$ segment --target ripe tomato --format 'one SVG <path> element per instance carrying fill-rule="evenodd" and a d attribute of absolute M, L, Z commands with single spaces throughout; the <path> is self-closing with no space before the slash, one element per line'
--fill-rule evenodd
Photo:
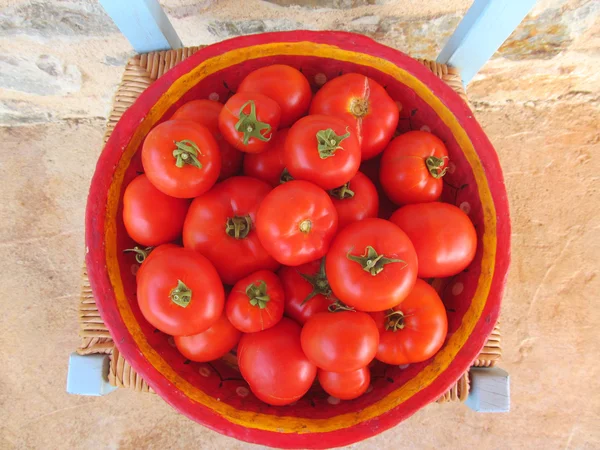
<path fill-rule="evenodd" d="M 291 128 L 286 139 L 284 157 L 285 166 L 293 178 L 310 181 L 324 189 L 333 189 L 346 183 L 356 174 L 360 165 L 360 147 L 356 138 L 354 130 L 350 130 L 347 124 L 343 120 L 333 116 L 311 115 L 298 120 Z"/>
<path fill-rule="evenodd" d="M 212 190 L 193 200 L 184 224 L 183 235 L 184 246 L 200 252 L 214 264 L 224 284 L 233 284 L 245 276 L 262 269 L 277 270 L 279 264 L 267 252 L 261 243 L 255 227 L 259 205 L 272 188 L 261 180 L 241 176 L 230 178 L 216 185 Z"/>
<path fill-rule="evenodd" d="M 236 93 L 225 104 L 219 115 L 219 128 L 226 141 L 242 152 L 253 153 L 259 153 L 267 149 L 273 134 L 278 128 L 282 111 L 276 101 L 264 95 L 257 93 Z"/>
<path fill-rule="evenodd" d="M 224 312 L 211 327 L 205 331 L 201 333 L 189 336 L 175 336 L 174 340 L 177 348 L 187 359 L 197 362 L 206 362 L 215 360 L 221 358 L 235 347 L 243 334 L 231 324 Z"/>
<path fill-rule="evenodd" d="M 408 294 L 413 287 L 417 276 L 418 264 L 414 247 L 406 234 L 399 228 L 390 222 L 380 218 L 370 218 L 349 225 L 336 236 L 327 255 L 326 262 L 326 272 L 334 295 L 347 305 L 362 311 L 379 311 L 388 309 L 400 303 Z"/>
<path fill-rule="evenodd" d="M 284 310 L 284 292 L 280 280 L 273 272 L 266 270 L 260 270 L 238 281 L 234 286 L 227 299 L 225 310 L 229 321 L 239 330 L 246 333 L 250 333 L 265 330 L 275 325 L 281 320 Z"/>
<path fill-rule="evenodd" d="M 302 348 L 308 359 L 321 369 L 340 373 L 351 372 L 367 366 L 373 359 L 376 353 L 379 340 L 379 333 L 374 321 L 367 313 L 356 311 L 343 311 L 339 312 L 324 312 L 313 315 L 302 328 L 301 339 Z"/>
<path fill-rule="evenodd" d="M 237 89 L 237 93 L 259 93 L 268 96 L 277 102 L 281 109 L 281 127 L 288 127 L 294 123 L 299 118 L 307 113 L 312 97 L 311 88 L 306 78 L 299 70 L 287 65 L 277 64 L 260 68 L 252 72 L 246 76 Z"/>
<path fill-rule="evenodd" d="M 201 99 L 188 102 L 181 106 L 172 116 L 171 120 L 190 120 L 205 126 L 209 129 L 218 144 L 221 156 L 221 168 L 219 178 L 221 180 L 228 178 L 237 174 L 241 170 L 244 154 L 236 149 L 223 138 L 218 126 L 218 118 L 223 106 L 221 103 L 206 99 Z"/>
<path fill-rule="evenodd" d="M 201 333 L 209 328 L 216 322 L 223 312 L 224 298 L 223 286 L 213 265 L 200 253 L 180 247 L 165 250 L 148 260 L 137 279 L 137 298 L 141 312 L 148 322 L 161 331 L 174 336 L 191 335 Z"/>
<path fill-rule="evenodd" d="M 330 395 L 343 400 L 352 400 L 362 395 L 368 389 L 370 381 L 370 371 L 368 367 L 364 367 L 351 372 L 341 373 L 325 371 L 320 369 L 318 371 L 318 380 L 323 389 Z"/>
<path fill-rule="evenodd" d="M 430 358 L 440 349 L 444 342 L 447 332 L 447 318 L 445 308 L 435 289 L 419 278 L 411 292 L 402 303 L 391 310 L 371 314 L 376 323 L 380 333 L 380 338 L 376 358 L 384 363 L 397 365 L 421 362 Z"/>
<path fill-rule="evenodd" d="M 379 199 L 376 187 L 368 177 L 359 171 L 348 183 L 329 191 L 333 203 L 338 213 L 338 229 L 341 230 L 351 223 L 373 217 L 377 217 L 379 206 Z"/>
<path fill-rule="evenodd" d="M 272 144 L 264 152 L 253 154 L 249 153 L 245 155 L 243 166 L 243 172 L 245 175 L 260 179 L 274 186 L 278 185 L 283 181 L 289 180 L 282 180 L 282 175 L 285 167 L 284 160 L 284 145 L 289 129 L 287 128 L 276 131 L 278 132 L 274 135 Z"/>
<path fill-rule="evenodd" d="M 239 368 L 243 377 L 248 383 L 253 393 L 261 400 L 269 404 L 277 406 L 290 404 L 303 396 L 310 388 L 316 376 L 316 368 L 303 353 L 300 342 L 301 327 L 289 318 L 283 318 L 278 324 L 266 330 L 254 333 L 244 334 L 239 343 L 237 352 Z"/>
<path fill-rule="evenodd" d="M 443 177 L 447 171 L 448 155 L 445 145 L 440 139 L 430 133 L 422 131 L 410 131 L 394 139 L 385 149 L 380 163 L 380 182 L 387 196 L 396 204 L 424 203 L 438 200 L 441 195 L 443 187 Z"/>
<path fill-rule="evenodd" d="M 125 189 L 123 201 L 123 220 L 128 235 L 135 241 L 145 246 L 155 246 L 175 240 L 181 235 L 183 225 L 190 203 L 187 199 L 174 198 L 161 192 L 151 183 L 146 175 L 139 175 Z"/>
<path fill-rule="evenodd" d="M 285 297 L 285 306 L 284 311 L 286 315 L 302 325 L 311 317 L 318 312 L 326 312 L 331 304 L 336 300 L 332 298 L 332 293 L 325 272 L 325 260 L 323 259 L 310 262 L 297 267 L 292 267 L 284 266 L 279 271 L 279 277 L 283 286 Z"/>
<path fill-rule="evenodd" d="M 209 190 L 217 180 L 221 167 L 221 157 L 217 143 L 208 128 L 190 121 L 176 120 L 171 120 L 158 125 L 148 133 L 142 148 L 142 162 L 145 172 L 152 184 L 165 194 L 180 198 L 190 198 L 195 197 Z"/>
<path fill-rule="evenodd" d="M 475 229 L 469 218 L 459 207 L 445 203 L 435 202 L 410 205 L 405 206 L 399 209 L 391 216 L 390 221 L 396 224 L 408 235 L 414 246 L 419 262 L 418 277 L 423 278 L 437 277 L 441 278 L 455 275 L 467 268 L 474 258 L 477 246 L 477 237 Z"/>
<path fill-rule="evenodd" d="M 269 254 L 282 264 L 290 266 L 297 266 L 320 258 L 324 256 L 337 229 L 337 213 L 328 195 L 316 185 L 305 181 L 294 180 L 281 185 L 272 190 L 263 200 L 258 211 L 256 225 L 258 237 Z"/>
<path fill-rule="evenodd" d="M 372 158 L 381 152 L 391 139 L 396 129 L 399 118 L 399 108 L 379 83 L 361 74 L 351 73 L 335 78 L 324 85 L 315 95 L 310 108 L 310 114 L 321 114 L 337 116 L 343 119 L 351 125 L 357 136 L 361 149 L 363 161 Z"/>

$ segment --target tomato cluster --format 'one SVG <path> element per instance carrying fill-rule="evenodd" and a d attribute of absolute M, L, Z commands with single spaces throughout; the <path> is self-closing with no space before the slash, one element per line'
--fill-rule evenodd
<path fill-rule="evenodd" d="M 143 317 L 158 330 L 173 336 L 178 350 L 191 361 L 204 362 L 217 359 L 236 348 L 240 372 L 257 398 L 272 405 L 286 405 L 304 396 L 316 378 L 327 393 L 341 399 L 352 399 L 364 394 L 370 383 L 370 363 L 375 359 L 388 364 L 408 364 L 429 360 L 447 339 L 446 309 L 436 291 L 424 280 L 452 276 L 466 269 L 474 258 L 478 239 L 469 217 L 457 207 L 439 201 L 449 160 L 445 143 L 430 133 L 414 130 L 392 139 L 398 124 L 398 107 L 379 83 L 361 74 L 345 74 L 328 82 L 313 96 L 309 83 L 299 70 L 286 65 L 273 65 L 251 72 L 225 104 L 203 99 L 188 102 L 147 135 L 141 151 L 144 173 L 133 180 L 124 191 L 123 221 L 128 234 L 142 247 L 133 249 L 141 265 L 137 275 L 137 298 Z M 379 197 L 374 182 L 359 170 L 361 162 L 381 155 L 378 182 L 387 197 L 401 207 L 387 220 L 378 217 Z"/>

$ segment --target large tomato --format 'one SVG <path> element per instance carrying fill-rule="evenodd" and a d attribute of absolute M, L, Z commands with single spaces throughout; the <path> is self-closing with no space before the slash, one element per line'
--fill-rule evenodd
<path fill-rule="evenodd" d="M 215 266 L 223 282 L 231 285 L 251 273 L 261 269 L 276 270 L 280 265 L 267 252 L 259 240 L 256 229 L 257 211 L 261 202 L 272 188 L 267 183 L 253 178 L 240 176 L 230 178 L 216 185 L 212 190 L 193 200 L 184 224 L 183 235 L 184 246 L 198 251 L 207 257 Z"/>
<path fill-rule="evenodd" d="M 342 373 L 330 372 L 319 369 L 317 374 L 320 385 L 327 393 L 339 399 L 346 400 L 354 399 L 362 395 L 368 389 L 370 381 L 370 371 L 368 367 L 364 367 L 354 371 Z"/>
<path fill-rule="evenodd" d="M 137 278 L 137 298 L 140 309 L 147 321 L 162 332 L 175 336 L 192 335 L 204 332 L 216 322 L 223 312 L 224 298 L 223 286 L 214 267 L 207 258 L 192 250 L 179 247 L 165 250 L 148 260 Z"/>
<path fill-rule="evenodd" d="M 152 184 L 165 194 L 180 198 L 190 198 L 195 197 L 209 190 L 215 183 L 219 175 L 221 167 L 221 157 L 218 145 L 208 128 L 187 120 L 171 120 L 157 125 L 147 136 L 143 144 L 141 157 L 144 170 Z"/>
<path fill-rule="evenodd" d="M 326 262 L 326 272 L 332 290 L 335 296 L 347 305 L 362 311 L 381 311 L 399 304 L 408 294 L 413 287 L 417 277 L 418 263 L 414 247 L 408 237 L 399 227 L 388 221 L 377 218 L 370 218 L 349 225 L 336 236 L 327 255 Z"/>
<path fill-rule="evenodd" d="M 285 294 L 285 307 L 284 311 L 286 315 L 302 325 L 311 317 L 318 312 L 326 312 L 329 306 L 335 302 L 325 274 L 325 263 L 324 258 L 310 262 L 297 267 L 284 266 L 278 272 Z"/>
<path fill-rule="evenodd" d="M 145 246 L 155 246 L 175 240 L 181 235 L 185 218 L 190 204 L 189 200 L 172 197 L 161 192 L 149 181 L 147 175 L 139 175 L 125 189 L 123 201 L 123 221 L 128 234 L 133 240 Z"/>
<path fill-rule="evenodd" d="M 227 299 L 225 310 L 229 321 L 239 330 L 246 333 L 250 333 L 265 330 L 275 325 L 281 320 L 284 310 L 284 292 L 280 281 L 276 274 L 267 270 L 260 270 L 239 280 L 233 287 Z"/>
<path fill-rule="evenodd" d="M 184 356 L 190 360 L 197 362 L 206 362 L 215 360 L 221 358 L 235 347 L 243 334 L 230 323 L 224 312 L 215 323 L 210 328 L 203 332 L 198 334 L 187 336 L 175 336 L 174 340 L 177 348 Z"/>
<path fill-rule="evenodd" d="M 401 304 L 388 311 L 372 313 L 371 314 L 376 323 L 380 333 L 380 338 L 376 358 L 384 363 L 397 365 L 421 362 L 430 358 L 440 349 L 444 342 L 447 332 L 447 318 L 445 308 L 435 289 L 419 278 L 412 291 Z"/>
<path fill-rule="evenodd" d="M 221 103 L 206 99 L 201 99 L 188 102 L 181 106 L 173 115 L 171 119 L 182 120 L 190 120 L 200 124 L 206 126 L 215 138 L 218 144 L 221 155 L 221 167 L 219 180 L 223 180 L 239 173 L 242 166 L 244 154 L 228 143 L 223 137 L 218 126 L 218 118 L 223 106 Z"/>
<path fill-rule="evenodd" d="M 423 278 L 429 278 L 436 277 L 441 278 L 455 275 L 467 268 L 474 258 L 477 246 L 477 237 L 475 228 L 469 218 L 460 208 L 446 203 L 435 202 L 409 205 L 399 208 L 389 220 L 399 226 L 409 237 L 413 244 L 417 254 L 419 263 L 418 277 Z"/>
<path fill-rule="evenodd" d="M 327 193 L 315 185 L 306 181 L 294 180 L 281 185 L 272 190 L 263 200 L 258 211 L 256 227 L 261 242 L 270 255 L 282 264 L 290 266 L 297 266 L 320 258 L 324 256 L 337 229 L 337 213 Z"/>
<path fill-rule="evenodd" d="M 290 404 L 303 396 L 310 388 L 316 376 L 316 366 L 310 362 L 303 352 L 300 342 L 301 327 L 289 318 L 283 318 L 277 325 L 266 330 L 254 333 L 244 334 L 239 343 L 237 352 L 239 368 L 243 377 L 248 383 L 253 393 L 261 400 L 269 404 L 277 406 Z"/>
<path fill-rule="evenodd" d="M 226 141 L 242 152 L 253 153 L 259 153 L 267 149 L 273 134 L 278 128 L 282 111 L 276 101 L 264 95 L 257 93 L 236 93 L 225 104 L 219 115 L 219 128 Z"/>
<path fill-rule="evenodd" d="M 278 103 L 281 109 L 281 127 L 288 127 L 301 117 L 307 113 L 312 97 L 311 88 L 306 78 L 299 70 L 287 65 L 276 64 L 257 69 L 246 76 L 237 89 L 237 93 L 259 93 L 270 97 Z"/>
<path fill-rule="evenodd" d="M 298 120 L 291 128 L 286 139 L 284 157 L 285 166 L 293 178 L 309 181 L 325 189 L 333 189 L 347 183 L 358 171 L 360 164 L 360 147 L 354 131 L 341 119 L 333 116 L 311 115 Z"/>
<path fill-rule="evenodd" d="M 387 196 L 396 204 L 405 204 L 431 202 L 438 200 L 441 195 L 443 187 L 443 177 L 447 171 L 448 155 L 446 148 L 443 142 L 433 134 L 422 131 L 410 131 L 394 139 L 385 149 L 380 163 L 380 182 Z"/>
<path fill-rule="evenodd" d="M 263 152 L 253 154 L 249 153 L 244 157 L 243 170 L 245 175 L 260 179 L 267 182 L 273 186 L 277 186 L 283 181 L 288 181 L 284 175 L 284 170 L 285 166 L 284 159 L 284 145 L 289 129 L 287 128 L 276 131 L 278 132 L 274 135 L 272 144 Z"/>
<path fill-rule="evenodd" d="M 356 311 L 343 311 L 339 312 L 327 312 L 315 314 L 307 321 L 302 329 L 301 340 L 302 348 L 308 359 L 321 369 L 340 373 L 351 372 L 367 366 L 375 357 L 379 340 L 379 334 L 376 324 L 368 313 Z"/>
<path fill-rule="evenodd" d="M 351 223 L 359 221 L 368 218 L 377 217 L 379 206 L 379 199 L 376 187 L 368 177 L 359 171 L 348 183 L 329 191 L 331 197 L 334 205 L 338 213 L 338 229 L 341 230 Z"/>
<path fill-rule="evenodd" d="M 317 93 L 313 99 L 310 109 L 310 114 L 321 114 L 338 116 L 351 125 L 358 138 L 362 154 L 362 161 L 372 158 L 381 152 L 391 139 L 397 127 L 399 116 L 399 108 L 379 83 L 361 74 L 351 73 L 335 78 L 324 85 Z"/>

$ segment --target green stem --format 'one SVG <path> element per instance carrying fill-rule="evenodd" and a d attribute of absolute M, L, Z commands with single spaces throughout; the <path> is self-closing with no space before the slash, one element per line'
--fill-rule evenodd
<path fill-rule="evenodd" d="M 355 192 L 350 189 L 350 182 L 347 183 L 337 188 L 330 190 L 329 193 L 331 196 L 341 200 L 354 197 L 355 193 Z"/>
<path fill-rule="evenodd" d="M 173 302 L 174 303 L 184 308 L 188 306 L 191 301 L 192 295 L 192 291 L 179 279 L 177 286 L 170 291 L 170 297 Z"/>
<path fill-rule="evenodd" d="M 267 293 L 267 285 L 262 279 L 257 286 L 255 283 L 250 284 L 246 289 L 246 293 L 252 306 L 257 306 L 261 309 L 265 308 L 270 299 L 269 295 Z"/>
<path fill-rule="evenodd" d="M 351 311 L 355 312 L 356 310 L 352 307 L 349 306 L 345 304 L 339 300 L 336 300 L 336 301 L 328 306 L 328 311 L 333 313 L 337 312 L 346 311 Z"/>
<path fill-rule="evenodd" d="M 318 150 L 320 158 L 323 159 L 334 156 L 335 152 L 339 149 L 344 149 L 339 145 L 342 141 L 350 136 L 350 132 L 348 131 L 342 135 L 338 135 L 330 128 L 325 130 L 321 130 L 316 133 L 316 135 L 318 146 Z"/>
<path fill-rule="evenodd" d="M 366 100 L 357 98 L 352 101 L 350 108 L 351 113 L 356 117 L 360 118 L 364 117 L 369 111 L 369 102 Z"/>
<path fill-rule="evenodd" d="M 262 132 L 264 129 L 266 135 L 271 129 L 271 125 L 267 123 L 259 121 L 256 115 L 256 108 L 254 100 L 249 100 L 239 109 L 239 120 L 235 126 L 236 131 L 243 133 L 243 144 L 247 146 L 249 139 L 253 137 L 261 141 L 269 141 L 272 137 L 265 138 Z M 250 112 L 247 114 L 242 111 L 250 104 Z"/>
<path fill-rule="evenodd" d="M 444 164 L 444 160 L 449 158 L 445 155 L 442 159 L 435 156 L 431 156 L 426 158 L 425 162 L 431 176 L 437 179 L 442 178 L 446 173 L 448 169 L 447 167 L 443 168 Z"/>
<path fill-rule="evenodd" d="M 280 185 L 289 181 L 293 181 L 294 179 L 286 168 L 284 168 L 280 176 Z"/>
<path fill-rule="evenodd" d="M 389 331 L 390 330 L 394 332 L 401 330 L 406 326 L 404 321 L 405 317 L 401 311 L 397 311 L 391 310 L 391 313 L 386 314 L 385 319 L 386 317 L 385 329 Z"/>
<path fill-rule="evenodd" d="M 301 232 L 307 234 L 311 231 L 312 227 L 312 221 L 311 223 L 310 219 L 305 219 L 299 224 L 299 228 Z"/>
<path fill-rule="evenodd" d="M 124 253 L 133 252 L 135 253 L 135 257 L 136 261 L 140 264 L 142 264 L 149 255 L 150 253 L 154 248 L 153 246 L 150 246 L 143 249 L 137 246 L 133 247 L 135 248 L 127 249 L 123 250 Z"/>
<path fill-rule="evenodd" d="M 183 168 L 186 164 L 191 165 L 200 169 L 203 167 L 198 158 L 198 155 L 202 155 L 199 148 L 196 143 L 190 140 L 183 140 L 181 141 L 173 141 L 176 147 L 172 153 L 176 161 L 175 164 L 178 168 Z"/>
<path fill-rule="evenodd" d="M 225 231 L 228 235 L 237 239 L 243 239 L 248 235 L 252 228 L 252 221 L 251 216 L 247 215 L 242 217 L 238 216 L 234 216 L 233 218 L 227 218 L 226 224 Z"/>
<path fill-rule="evenodd" d="M 373 276 L 375 276 L 381 272 L 386 264 L 401 262 L 405 263 L 405 261 L 398 259 L 394 259 L 388 258 L 383 255 L 379 255 L 372 246 L 367 246 L 363 255 L 359 256 L 351 255 L 349 251 L 346 257 L 350 260 L 359 263 L 365 271 L 369 272 Z"/>
<path fill-rule="evenodd" d="M 298 272 L 301 277 L 305 280 L 310 283 L 312 287 L 312 291 L 308 295 L 303 301 L 300 305 L 303 305 L 317 295 L 322 295 L 327 298 L 331 298 L 332 292 L 325 273 L 325 258 L 322 258 L 319 271 L 316 274 L 312 275 L 305 274 Z"/>

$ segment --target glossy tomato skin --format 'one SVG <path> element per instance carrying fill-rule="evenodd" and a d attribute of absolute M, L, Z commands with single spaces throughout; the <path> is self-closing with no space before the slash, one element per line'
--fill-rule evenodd
<path fill-rule="evenodd" d="M 179 198 L 191 198 L 202 194 L 210 189 L 218 178 L 221 168 L 221 157 L 218 145 L 208 128 L 191 121 L 183 120 L 172 120 L 159 124 L 148 133 L 142 148 L 142 162 L 145 172 L 152 184 L 165 194 Z M 177 148 L 175 142 L 190 148 L 186 143 L 193 143 L 199 151 L 195 157 L 199 162 L 200 167 L 185 163 L 181 168 L 177 166 L 177 159 L 173 153 Z M 193 156 L 188 156 L 186 160 L 191 161 Z"/>
<path fill-rule="evenodd" d="M 265 269 L 274 271 L 278 269 L 279 263 L 269 255 L 261 243 L 256 229 L 257 211 L 261 202 L 272 189 L 268 184 L 260 180 L 248 177 L 241 176 L 230 178 L 216 185 L 211 191 L 197 198 L 192 202 L 184 224 L 183 235 L 184 246 L 202 253 L 214 264 L 224 284 L 232 285 L 242 278 L 258 270 Z M 234 221 L 249 228 L 241 231 L 236 239 L 233 226 L 228 233 L 226 226 L 235 225 Z"/>
<path fill-rule="evenodd" d="M 328 312 L 315 314 L 308 320 L 302 329 L 301 340 L 302 348 L 308 359 L 321 369 L 328 371 L 342 373 L 351 372 L 367 366 L 375 357 L 379 341 L 379 333 L 375 323 L 369 314 L 357 311 L 343 311 L 334 313 Z"/>
<path fill-rule="evenodd" d="M 476 231 L 469 217 L 459 208 L 450 204 L 438 202 L 408 205 L 399 209 L 390 217 L 390 221 L 399 226 L 410 238 L 415 248 L 419 262 L 418 277 L 423 278 L 429 278 L 436 277 L 441 278 L 455 275 L 467 268 L 474 258 L 477 247 L 477 238 Z"/>
<path fill-rule="evenodd" d="M 272 144 L 264 151 L 260 153 L 247 153 L 244 159 L 243 168 L 244 175 L 260 179 L 268 183 L 274 187 L 280 184 L 282 173 L 285 167 L 284 158 L 284 145 L 290 128 L 285 128 L 277 131 L 272 139 Z"/>
<path fill-rule="evenodd" d="M 348 122 L 355 131 L 361 148 L 362 160 L 371 159 L 382 151 L 391 139 L 397 127 L 399 118 L 399 108 L 379 83 L 363 75 L 352 73 L 339 76 L 326 83 L 314 96 L 310 109 L 310 114 L 320 114 L 337 116 Z"/>
<path fill-rule="evenodd" d="M 409 238 L 399 227 L 388 221 L 377 218 L 370 218 L 349 225 L 336 236 L 327 255 L 326 262 L 326 272 L 334 295 L 347 305 L 362 311 L 381 311 L 392 307 L 402 302 L 412 289 L 416 280 L 418 268 L 417 254 Z M 369 271 L 365 271 L 362 264 L 354 259 L 367 255 L 367 247 L 372 247 L 379 255 L 383 255 L 382 261 L 386 258 L 400 261 L 383 264 L 380 272 L 374 275 Z"/>
<path fill-rule="evenodd" d="M 309 108 L 312 97 L 312 91 L 307 79 L 299 70 L 287 65 L 276 64 L 257 69 L 246 76 L 237 89 L 237 93 L 259 93 L 268 96 L 277 102 L 281 109 L 281 127 L 288 127 L 301 117 L 307 113 Z"/>
<path fill-rule="evenodd" d="M 183 336 L 192 335 L 204 332 L 216 322 L 223 312 L 224 300 L 224 290 L 220 279 L 214 267 L 209 260 L 197 252 L 183 248 L 174 248 L 163 251 L 149 260 L 137 278 L 137 298 L 140 309 L 147 321 L 162 332 L 175 336 Z M 185 291 L 191 292 L 189 302 L 186 306 L 182 306 L 175 301 L 174 294 L 184 298 L 184 293 L 173 292 L 180 287 L 180 282 L 184 283 Z"/>
<path fill-rule="evenodd" d="M 285 143 L 284 161 L 286 167 L 293 178 L 312 182 L 324 189 L 333 189 L 346 183 L 352 179 L 359 169 L 361 158 L 361 153 L 355 130 L 351 129 L 345 121 L 337 117 L 321 115 L 312 115 L 300 119 L 291 127 Z M 319 150 L 320 142 L 324 142 L 323 137 L 327 135 L 326 130 L 332 130 L 340 139 L 348 133 L 346 137 L 326 150 Z"/>
<path fill-rule="evenodd" d="M 329 191 L 333 203 L 338 213 L 338 230 L 341 230 L 351 223 L 363 220 L 363 219 L 377 217 L 379 206 L 379 198 L 376 187 L 368 177 L 359 171 L 346 185 Z"/>
<path fill-rule="evenodd" d="M 264 331 L 242 335 L 237 352 L 239 368 L 243 377 L 248 383 L 253 393 L 261 400 L 269 404 L 277 406 L 290 404 L 302 397 L 310 388 L 316 376 L 317 369 L 304 354 L 300 342 L 301 327 L 290 319 L 284 317 L 277 325 Z"/>
<path fill-rule="evenodd" d="M 342 400 L 351 400 L 359 397 L 368 389 L 370 381 L 370 371 L 368 367 L 364 367 L 351 372 L 342 373 L 330 372 L 318 369 L 318 379 L 321 386 L 328 394 Z"/>
<path fill-rule="evenodd" d="M 430 202 L 438 200 L 442 193 L 443 185 L 442 177 L 448 164 L 448 152 L 443 142 L 433 134 L 422 131 L 410 131 L 395 138 L 384 150 L 380 166 L 380 182 L 387 196 L 397 205 Z M 428 159 L 433 166 L 430 172 L 427 165 Z"/>
<path fill-rule="evenodd" d="M 243 278 L 236 283 L 228 296 L 225 309 L 228 318 L 234 327 L 245 333 L 252 333 L 270 328 L 278 323 L 283 316 L 284 308 L 284 293 L 282 285 L 276 274 L 267 270 L 261 270 Z M 255 304 L 251 303 L 253 299 Z"/>
<path fill-rule="evenodd" d="M 337 230 L 337 213 L 327 193 L 317 186 L 305 181 L 295 180 L 284 183 L 272 190 L 263 200 L 258 211 L 257 217 L 256 230 L 261 243 L 271 256 L 283 265 L 296 266 L 324 257 Z"/>
<path fill-rule="evenodd" d="M 257 93 L 236 93 L 225 104 L 219 115 L 219 128 L 225 140 L 237 149 L 246 153 L 259 153 L 270 147 L 272 135 L 278 130 L 281 114 L 281 110 L 276 101 L 264 95 Z M 244 116 L 250 116 L 251 120 L 252 102 L 255 107 L 255 123 L 242 126 L 238 132 L 236 126 Z M 251 136 L 247 131 L 247 126 L 254 127 L 258 137 Z"/>
<path fill-rule="evenodd" d="M 324 271 L 324 261 L 315 260 L 297 267 L 283 266 L 278 273 L 284 290 L 285 298 L 285 305 L 284 312 L 286 316 L 292 318 L 301 325 L 305 324 L 307 320 L 315 314 L 321 312 L 326 312 L 331 304 L 335 302 Z"/>
<path fill-rule="evenodd" d="M 189 120 L 200 124 L 207 127 L 217 142 L 221 156 L 221 168 L 218 180 L 222 180 L 238 174 L 242 166 L 244 154 L 228 143 L 223 137 L 218 126 L 218 118 L 223 106 L 220 102 L 205 99 L 189 101 L 182 106 L 172 115 L 171 120 Z"/>
<path fill-rule="evenodd" d="M 371 313 L 381 334 L 376 358 L 384 363 L 397 365 L 415 363 L 424 361 L 435 355 L 444 343 L 447 333 L 447 317 L 445 308 L 435 289 L 423 280 L 418 279 L 412 291 L 401 304 L 395 307 L 390 311 Z M 389 315 L 393 310 L 397 315 Z M 397 328 L 393 325 L 398 321 Z M 385 329 L 388 323 L 388 330 Z"/>
<path fill-rule="evenodd" d="M 149 180 L 146 175 L 140 175 L 130 182 L 125 190 L 123 200 L 123 221 L 128 234 L 133 240 L 145 246 L 155 246 L 175 240 L 181 235 L 185 218 L 190 204 L 189 200 L 171 197 L 158 190 Z"/>
<path fill-rule="evenodd" d="M 238 343 L 243 334 L 231 324 L 224 312 L 210 328 L 203 332 L 195 335 L 187 336 L 175 336 L 174 340 L 177 348 L 181 354 L 191 361 L 200 362 L 206 362 L 215 360 L 222 357 L 233 349 Z"/>

